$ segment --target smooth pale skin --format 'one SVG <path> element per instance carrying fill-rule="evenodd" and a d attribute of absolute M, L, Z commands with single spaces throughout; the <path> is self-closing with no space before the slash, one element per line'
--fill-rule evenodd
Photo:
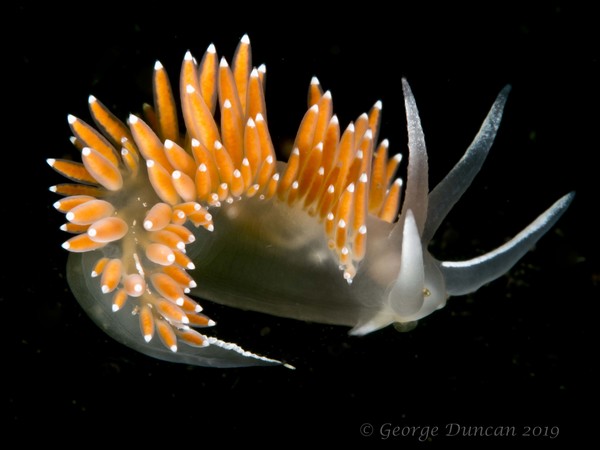
<path fill-rule="evenodd" d="M 506 86 L 499 94 L 477 135 L 463 157 L 445 178 L 430 193 L 428 185 L 428 168 L 424 137 L 414 98 L 407 83 L 403 81 L 409 140 L 409 157 L 403 206 L 397 222 L 390 224 L 372 216 L 368 218 L 367 252 L 351 284 L 344 279 L 336 257 L 328 247 L 322 225 L 300 208 L 291 208 L 275 199 L 244 198 L 211 210 L 215 229 L 211 234 L 203 229 L 193 229 L 197 240 L 187 251 L 197 268 L 191 273 L 198 285 L 191 294 L 226 305 L 291 318 L 352 327 L 351 334 L 364 335 L 391 324 L 398 324 L 407 329 L 416 321 L 444 306 L 449 296 L 467 294 L 506 273 L 554 224 L 566 210 L 574 195 L 569 193 L 557 201 L 514 238 L 494 251 L 467 261 L 442 263 L 429 254 L 427 246 L 444 218 L 466 190 L 481 167 L 493 142 L 510 88 Z M 161 359 L 203 366 L 224 367 L 279 364 L 279 362 L 244 351 L 236 345 L 209 338 L 210 346 L 196 349 L 182 344 L 174 354 L 155 339 L 146 344 L 139 330 L 138 320 L 129 306 L 116 314 L 111 311 L 111 305 L 102 294 L 98 283 L 89 277 L 97 257 L 97 252 L 69 255 L 68 279 L 73 292 L 88 314 L 113 338 L 141 352 Z M 107 253 L 116 251 L 113 245 L 97 251 Z"/>

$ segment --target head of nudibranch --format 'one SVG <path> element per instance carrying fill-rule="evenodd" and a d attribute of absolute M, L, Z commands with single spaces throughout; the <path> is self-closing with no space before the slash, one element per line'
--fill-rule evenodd
<path fill-rule="evenodd" d="M 50 188 L 65 197 L 54 204 L 68 219 L 62 229 L 74 235 L 62 245 L 70 252 L 67 274 L 72 291 L 89 316 L 112 337 L 141 352 L 165 360 L 212 367 L 281 364 L 277 361 L 245 351 L 239 346 L 200 333 L 215 324 L 191 296 L 237 307 L 291 318 L 350 326 L 352 334 L 363 335 L 392 324 L 403 330 L 445 305 L 448 296 L 470 293 L 507 272 L 564 213 L 574 194 L 565 195 L 510 241 L 490 253 L 462 262 L 437 261 L 428 251 L 428 244 L 444 218 L 468 187 L 482 165 L 498 129 L 509 87 L 502 89 L 464 157 L 434 189 L 429 191 L 425 142 L 414 97 L 406 81 L 402 81 L 408 129 L 408 160 L 406 186 L 395 175 L 401 157 L 388 155 L 388 140 L 377 143 L 382 105 L 380 101 L 342 130 L 333 110 L 332 94 L 323 91 L 316 77 L 310 82 L 308 111 L 302 119 L 288 163 L 278 162 L 268 129 L 264 93 L 265 67 L 252 68 L 249 37 L 243 36 L 231 64 L 218 58 L 212 43 L 199 63 L 187 52 L 180 75 L 180 102 L 185 128 L 180 127 L 175 99 L 164 67 L 157 61 L 154 72 L 154 108 L 146 105 L 142 116 L 131 115 L 124 124 L 92 95 L 88 102 L 96 128 L 73 116 L 67 117 L 83 162 L 49 159 L 50 166 L 74 182 Z"/>
<path fill-rule="evenodd" d="M 393 323 L 400 329 L 410 329 L 412 323 L 445 306 L 448 297 L 468 294 L 508 272 L 519 259 L 532 248 L 539 238 L 546 233 L 566 210 L 575 195 L 570 193 L 561 198 L 512 239 L 489 253 L 464 261 L 438 261 L 426 249 L 443 220 L 471 183 L 483 164 L 497 132 L 510 86 L 506 86 L 499 94 L 473 141 L 459 162 L 433 190 L 429 191 L 428 180 L 428 168 L 424 137 L 414 97 L 407 82 L 403 79 L 403 88 L 407 118 L 409 157 L 407 173 L 407 185 L 402 210 L 389 236 L 389 244 L 396 249 L 395 267 L 396 279 L 388 285 L 384 305 L 376 314 L 357 324 L 352 330 L 352 334 L 365 334 Z"/>

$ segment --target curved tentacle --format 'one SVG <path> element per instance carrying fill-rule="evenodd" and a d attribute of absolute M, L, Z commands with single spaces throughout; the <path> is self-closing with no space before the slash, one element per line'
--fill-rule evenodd
<path fill-rule="evenodd" d="M 427 217 L 428 205 L 428 161 L 424 135 L 415 100 L 407 81 L 403 78 L 402 82 L 407 120 L 408 140 L 409 154 L 408 161 L 406 190 L 402 210 L 402 217 L 407 216 L 407 211 L 412 210 L 420 236 L 423 232 Z"/>
<path fill-rule="evenodd" d="M 467 189 L 481 168 L 494 141 L 502 117 L 503 111 L 511 86 L 507 85 L 501 90 L 473 141 L 461 159 L 439 184 L 431 192 L 428 197 L 429 208 L 422 239 L 425 244 L 429 242 L 446 216 Z"/>
<path fill-rule="evenodd" d="M 485 284 L 499 277 L 505 273 L 528 251 L 532 248 L 535 244 L 554 224 L 566 210 L 576 194 L 572 192 L 562 197 L 528 226 L 507 243 L 486 254 L 469 260 L 457 262 L 446 261 L 440 263 L 440 268 L 445 278 L 448 295 L 464 295 L 475 291 Z"/>

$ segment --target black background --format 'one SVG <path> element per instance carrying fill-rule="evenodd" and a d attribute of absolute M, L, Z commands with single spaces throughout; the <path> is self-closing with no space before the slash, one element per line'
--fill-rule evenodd
<path fill-rule="evenodd" d="M 520 437 L 531 445 L 566 444 L 593 438 L 595 415 L 584 410 L 597 404 L 597 304 L 599 297 L 598 194 L 598 27 L 591 8 L 565 1 L 478 6 L 399 6 L 396 12 L 374 1 L 359 5 L 279 4 L 213 5 L 173 1 L 153 7 L 144 3 L 74 3 L 70 6 L 13 4 L 3 11 L 3 202 L 1 206 L 4 245 L 0 300 L 4 356 L 0 408 L 2 429 L 18 432 L 22 441 L 67 442 L 76 430 L 86 430 L 86 437 L 118 442 L 117 431 L 139 441 L 162 436 L 174 445 L 203 445 L 207 440 L 290 443 L 295 442 L 371 444 L 382 441 L 381 426 L 440 426 L 455 423 L 466 426 L 515 426 L 519 436 L 526 427 L 559 427 L 559 438 Z M 494 248 L 519 231 L 561 195 L 576 189 L 576 200 L 555 228 L 508 274 L 472 295 L 450 299 L 447 307 L 424 320 L 412 333 L 401 334 L 389 328 L 363 338 L 349 338 L 345 328 L 298 322 L 203 303 L 206 312 L 218 322 L 217 335 L 253 351 L 294 364 L 296 371 L 279 368 L 208 369 L 167 363 L 148 358 L 112 341 L 87 318 L 69 291 L 65 277 L 66 253 L 59 246 L 67 237 L 57 229 L 64 219 L 50 206 L 57 198 L 46 189 L 61 178 L 46 166 L 45 159 L 75 154 L 69 143 L 68 112 L 88 120 L 87 96 L 92 93 L 122 118 L 151 100 L 152 65 L 159 58 L 175 82 L 186 49 L 199 58 L 212 41 L 229 61 L 242 34 L 250 34 L 255 64 L 267 64 L 267 100 L 271 133 L 278 146 L 292 138 L 305 109 L 308 83 L 314 74 L 333 95 L 335 110 L 344 126 L 380 98 L 384 104 L 382 136 L 390 138 L 393 150 L 405 153 L 406 136 L 400 77 L 407 77 L 415 94 L 428 144 L 431 185 L 442 178 L 469 144 L 498 92 L 507 82 L 513 86 L 499 135 L 480 175 L 445 223 L 430 250 L 441 259 L 465 259 Z M 398 447 L 422 446 L 417 437 L 397 436 L 386 441 Z M 467 438 L 470 443 L 511 445 L 517 438 Z M 457 444 L 460 438 L 436 437 L 429 444 Z M 373 436 L 361 437 L 361 424 L 373 424 Z M 50 432 L 33 432 L 47 425 Z"/>

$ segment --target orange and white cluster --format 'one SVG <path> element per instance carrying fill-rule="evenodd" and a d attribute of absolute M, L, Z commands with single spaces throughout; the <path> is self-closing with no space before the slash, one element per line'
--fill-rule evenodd
<path fill-rule="evenodd" d="M 338 256 L 344 278 L 350 283 L 356 271 L 355 265 L 364 257 L 367 237 L 366 217 L 369 212 L 391 223 L 398 213 L 401 180 L 392 180 L 401 156 L 388 158 L 388 140 L 374 145 L 379 129 L 381 103 L 377 102 L 368 114 L 362 114 L 342 132 L 333 108 L 330 91 L 323 93 L 317 78 L 310 80 L 309 107 L 300 125 L 287 166 L 281 171 L 277 170 L 275 150 L 269 134 L 264 96 L 265 67 L 252 68 L 249 38 L 244 35 L 235 53 L 231 67 L 223 57 L 219 62 L 214 45 L 210 45 L 199 64 L 188 51 L 184 57 L 180 79 L 180 98 L 186 132 L 181 133 L 175 99 L 166 71 L 159 61 L 154 66 L 154 106 L 144 105 L 143 116 L 130 115 L 125 125 L 93 96 L 89 96 L 89 108 L 95 127 L 72 115 L 68 116 L 74 146 L 80 151 L 82 163 L 48 158 L 49 165 L 73 182 L 52 186 L 50 190 L 65 197 L 54 204 L 55 208 L 66 215 L 68 222 L 60 229 L 75 235 L 62 245 L 70 252 L 88 252 L 108 246 L 116 247 L 114 258 L 100 255 L 91 275 L 97 278 L 115 313 L 128 301 L 135 301 L 142 335 L 147 342 L 157 333 L 165 346 L 176 352 L 178 339 L 195 346 L 207 345 L 207 338 L 192 328 L 211 326 L 214 322 L 202 314 L 200 305 L 185 294 L 196 284 L 187 271 L 195 266 L 186 255 L 186 246 L 195 240 L 186 223 L 212 231 L 214 227 L 209 209 L 247 197 L 276 200 L 303 209 L 322 223 L 329 239 L 329 246 Z"/>
<path fill-rule="evenodd" d="M 497 133 L 510 86 L 499 93 L 473 142 L 459 162 L 433 190 L 429 189 L 427 152 L 417 105 L 407 81 L 402 80 L 408 135 L 408 158 L 406 186 L 395 175 L 401 157 L 388 155 L 388 140 L 378 141 L 382 105 L 380 101 L 343 129 L 333 111 L 332 93 L 323 91 L 316 77 L 310 82 L 308 109 L 302 119 L 287 163 L 278 162 L 267 124 L 264 90 L 266 68 L 252 66 L 250 40 L 243 36 L 230 65 L 210 45 L 199 63 L 187 52 L 184 58 L 179 82 L 182 125 L 169 79 L 161 63 L 154 64 L 154 106 L 144 105 L 143 115 L 130 115 L 125 125 L 92 95 L 88 101 L 95 128 L 75 116 L 68 116 L 74 146 L 80 151 L 82 162 L 48 159 L 49 165 L 73 182 L 53 186 L 51 190 L 65 197 L 54 206 L 68 218 L 63 230 L 74 235 L 62 245 L 70 251 L 68 279 L 82 306 L 103 329 L 132 348 L 159 358 L 191 364 L 224 367 L 280 363 L 254 354 L 235 345 L 202 334 L 197 330 L 214 325 L 190 293 L 227 305 L 293 318 L 353 327 L 350 333 L 361 336 L 392 324 L 409 330 L 419 320 L 444 306 L 449 296 L 470 293 L 507 272 L 565 212 L 574 195 L 566 194 L 511 240 L 491 252 L 466 261 L 439 261 L 428 252 L 428 245 L 441 223 L 480 170 Z M 185 251 L 196 240 L 197 255 L 192 260 Z M 99 280 L 91 285 L 89 277 Z"/>

